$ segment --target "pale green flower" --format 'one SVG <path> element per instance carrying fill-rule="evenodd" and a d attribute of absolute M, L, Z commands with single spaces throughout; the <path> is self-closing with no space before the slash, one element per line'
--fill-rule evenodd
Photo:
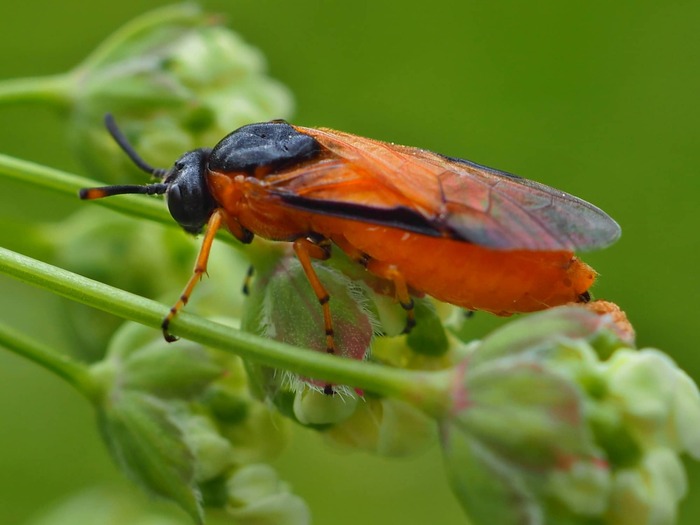
<path fill-rule="evenodd" d="M 310 513 L 306 504 L 297 496 L 291 493 L 286 483 L 280 481 L 275 471 L 267 465 L 253 464 L 242 468 L 232 475 L 227 482 L 227 513 L 232 516 L 242 525 L 308 525 L 311 521 Z"/>
<path fill-rule="evenodd" d="M 679 455 L 685 452 L 697 457 L 700 422 L 700 397 L 694 383 L 669 357 L 654 349 L 634 350 L 618 340 L 610 317 L 597 315 L 582 307 L 561 307 L 514 321 L 486 338 L 454 369 L 453 410 L 442 422 L 443 446 L 447 469 L 458 498 L 474 523 L 527 524 L 556 523 L 626 525 L 673 525 L 679 501 L 686 493 L 686 478 Z"/>

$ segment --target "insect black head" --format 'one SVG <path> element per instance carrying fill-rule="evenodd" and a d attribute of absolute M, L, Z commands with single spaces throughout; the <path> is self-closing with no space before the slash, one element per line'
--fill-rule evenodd
<path fill-rule="evenodd" d="M 137 153 L 117 126 L 112 116 L 108 114 L 105 118 L 106 127 L 119 146 L 140 169 L 156 177 L 161 178 L 162 182 L 146 185 L 122 185 L 80 189 L 79 198 L 88 200 L 123 194 L 166 194 L 169 210 L 173 218 L 189 233 L 199 233 L 217 205 L 208 188 L 206 180 L 207 162 L 211 149 L 202 148 L 186 153 L 179 158 L 170 170 L 150 167 Z"/>
<path fill-rule="evenodd" d="M 184 153 L 175 163 L 164 182 L 167 187 L 166 196 L 169 210 L 173 218 L 187 231 L 191 233 L 199 233 L 207 221 L 217 205 L 208 188 L 206 180 L 207 160 L 210 150 L 203 148 Z"/>
<path fill-rule="evenodd" d="M 209 168 L 214 171 L 225 173 L 243 172 L 254 176 L 271 172 L 311 159 L 320 152 L 321 147 L 315 138 L 300 132 L 286 122 L 278 121 L 246 125 L 231 133 L 219 142 L 212 151 L 209 160 Z"/>

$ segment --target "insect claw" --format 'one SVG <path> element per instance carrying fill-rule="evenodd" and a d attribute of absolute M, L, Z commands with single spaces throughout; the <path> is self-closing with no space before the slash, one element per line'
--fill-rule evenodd
<path fill-rule="evenodd" d="M 242 293 L 247 297 L 250 293 L 250 284 L 252 280 L 254 273 L 254 266 L 250 265 L 245 276 L 242 288 Z"/>
<path fill-rule="evenodd" d="M 165 341 L 169 343 L 171 343 L 175 342 L 179 340 L 179 337 L 173 335 L 164 331 L 163 333 Z"/>
<path fill-rule="evenodd" d="M 171 343 L 177 341 L 179 338 L 173 335 L 168 332 L 169 323 L 169 319 L 165 319 L 161 325 L 163 336 L 166 342 Z"/>
<path fill-rule="evenodd" d="M 415 318 L 411 317 L 407 317 L 406 323 L 405 327 L 401 333 L 404 334 L 409 334 L 416 325 L 416 323 Z"/>

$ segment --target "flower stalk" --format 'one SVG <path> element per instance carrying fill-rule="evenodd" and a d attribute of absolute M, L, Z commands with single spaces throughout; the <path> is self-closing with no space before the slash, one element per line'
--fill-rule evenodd
<path fill-rule="evenodd" d="M 47 104 L 58 107 L 64 107 L 71 103 L 74 90 L 75 76 L 71 74 L 59 74 L 53 76 L 35 77 L 4 80 L 0 82 L 0 104 L 33 103 Z"/>
<path fill-rule="evenodd" d="M 0 323 L 0 345 L 20 356 L 30 360 L 67 381 L 89 400 L 94 401 L 98 393 L 99 389 L 86 366 L 63 354 L 53 351 L 42 344 L 18 332 L 3 323 Z"/>
<path fill-rule="evenodd" d="M 442 372 L 426 372 L 399 370 L 376 364 L 354 361 L 302 350 L 293 346 L 241 332 L 183 311 L 172 324 L 171 332 L 175 335 L 276 368 L 283 368 L 302 375 L 319 378 L 363 389 L 387 396 L 394 396 L 406 399 L 433 414 L 447 408 L 448 402 L 447 386 Z M 169 308 L 159 303 L 112 287 L 0 247 L 0 271 L 19 280 L 53 292 L 70 299 L 153 328 L 158 329 Z"/>

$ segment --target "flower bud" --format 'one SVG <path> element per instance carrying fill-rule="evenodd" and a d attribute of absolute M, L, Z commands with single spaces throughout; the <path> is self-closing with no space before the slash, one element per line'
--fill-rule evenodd
<path fill-rule="evenodd" d="M 74 150 L 88 172 L 107 182 L 126 182 L 129 174 L 143 178 L 105 130 L 103 123 L 105 114 L 114 113 L 124 134 L 139 153 L 153 166 L 167 168 L 184 152 L 200 147 L 212 147 L 230 132 L 245 124 L 290 116 L 293 99 L 286 88 L 266 75 L 265 61 L 260 51 L 247 44 L 236 34 L 220 25 L 220 18 L 206 14 L 193 4 L 181 4 L 153 10 L 131 21 L 116 31 L 70 72 L 45 78 L 20 79 L 22 85 L 35 87 L 21 94 L 22 99 L 59 108 L 69 118 L 69 139 Z"/>
<path fill-rule="evenodd" d="M 219 421 L 220 432 L 233 446 L 232 456 L 236 464 L 243 464 L 270 460 L 281 453 L 288 441 L 289 433 L 288 423 L 279 412 L 272 410 L 263 402 L 249 400 L 244 419 L 231 424 Z"/>
<path fill-rule="evenodd" d="M 185 242 L 182 232 L 145 221 L 136 221 L 101 208 L 86 207 L 59 223 L 41 225 L 38 230 L 43 240 L 52 250 L 51 258 L 55 264 L 85 276 L 149 297 L 156 297 L 173 292 L 173 283 L 185 283 L 191 273 L 192 260 L 196 257 L 196 245 Z M 76 351 L 81 353 L 86 360 L 93 361 L 104 356 L 104 350 L 121 321 L 113 316 L 71 301 L 66 301 L 64 312 L 70 324 L 74 329 Z"/>
<path fill-rule="evenodd" d="M 182 429 L 184 438 L 195 459 L 195 481 L 199 484 L 209 481 L 226 472 L 233 464 L 233 445 L 220 434 L 214 422 L 209 418 L 203 415 L 193 413 L 183 407 L 183 409 L 176 411 L 174 415 L 176 421 Z"/>
<path fill-rule="evenodd" d="M 195 458 L 184 438 L 180 426 L 175 423 L 171 406 L 149 394 L 136 391 L 116 389 L 104 398 L 98 409 L 99 423 L 102 434 L 114 459 L 125 473 L 149 492 L 173 500 L 198 523 L 203 523 L 203 512 L 200 502 L 200 493 L 195 481 Z"/>
<path fill-rule="evenodd" d="M 327 347 L 323 310 L 297 258 L 291 253 L 279 258 L 267 268 L 262 268 L 257 272 L 242 322 L 242 328 L 247 331 L 313 351 L 326 353 Z M 314 268 L 330 297 L 336 355 L 363 361 L 368 354 L 371 340 L 376 330 L 376 318 L 362 289 L 340 272 L 323 264 L 314 263 Z M 303 378 L 290 373 L 271 371 L 265 368 L 250 367 L 260 387 L 276 404 L 285 402 L 284 392 L 293 393 L 309 386 L 321 391 L 334 387 L 321 378 Z"/>
<path fill-rule="evenodd" d="M 210 386 L 205 392 L 201 400 L 208 408 L 215 419 L 223 424 L 237 424 L 243 421 L 249 415 L 250 403 L 250 396 L 243 393 L 239 393 L 227 387 L 222 381 L 218 381 Z"/>
<path fill-rule="evenodd" d="M 199 241 L 190 238 L 181 230 L 123 216 L 102 208 L 89 206 L 58 223 L 41 225 L 39 231 L 47 245 L 53 249 L 52 262 L 80 274 L 147 297 L 161 297 L 163 302 L 172 303 L 178 296 L 182 287 L 192 275 L 192 268 L 199 249 Z M 229 317 L 221 320 L 231 325 L 232 317 L 239 315 L 244 300 L 240 288 L 248 264 L 236 251 L 216 246 L 210 255 L 208 270 L 213 279 L 203 279 L 186 310 L 209 316 L 219 315 L 224 311 Z M 103 356 L 104 350 L 120 321 L 113 316 L 73 302 L 67 302 L 65 312 L 74 327 L 77 351 L 90 353 L 90 362 Z"/>
<path fill-rule="evenodd" d="M 672 525 L 676 523 L 677 505 L 686 492 L 687 484 L 682 464 L 677 455 L 667 449 L 659 448 L 650 450 L 636 468 L 620 470 L 616 475 L 612 489 L 607 518 L 609 523 L 616 525 L 636 525 L 641 523 L 659 525 Z"/>
<path fill-rule="evenodd" d="M 115 335 L 110 345 L 106 359 L 93 366 L 93 374 L 102 377 L 108 377 L 112 380 L 104 386 L 108 388 L 115 388 L 146 392 L 161 398 L 188 398 L 201 393 L 214 380 L 222 375 L 223 368 L 215 362 L 209 352 L 198 344 L 187 341 L 181 341 L 176 345 L 170 345 L 164 341 L 161 334 L 141 325 L 126 323 Z"/>
<path fill-rule="evenodd" d="M 226 370 L 226 374 L 209 386 L 199 400 L 215 422 L 221 435 L 232 444 L 232 459 L 237 465 L 267 461 L 279 455 L 288 441 L 289 435 L 289 421 L 265 402 L 258 400 L 251 394 L 246 369 L 241 359 L 235 356 L 220 356 L 219 362 Z"/>
<path fill-rule="evenodd" d="M 227 491 L 228 495 L 227 514 L 231 515 L 240 525 L 308 525 L 311 521 L 310 513 L 305 501 L 290 492 L 287 485 L 279 480 L 275 471 L 267 465 L 256 464 L 243 467 L 234 473 L 227 482 Z"/>
<path fill-rule="evenodd" d="M 337 423 L 346 419 L 352 415 L 356 408 L 358 403 L 358 396 L 352 392 L 344 393 L 340 395 L 328 395 L 322 392 L 312 388 L 298 389 L 294 398 L 294 415 L 299 422 L 305 425 L 331 425 Z"/>
<path fill-rule="evenodd" d="M 123 491 L 113 487 L 106 488 L 90 488 L 74 494 L 45 510 L 40 510 L 39 516 L 24 523 L 28 525 L 77 525 L 88 524 L 111 525 L 183 525 L 182 519 L 155 512 L 148 508 L 143 498 L 134 497 L 133 492 Z"/>
<path fill-rule="evenodd" d="M 90 55 L 73 73 L 72 144 L 90 172 L 97 174 L 104 180 L 114 182 L 122 180 L 125 173 L 135 170 L 102 127 L 103 116 L 109 112 L 114 113 L 125 133 L 137 151 L 153 165 L 168 168 L 183 152 L 202 146 L 213 146 L 227 134 L 244 124 L 289 116 L 291 109 L 291 97 L 286 89 L 265 75 L 265 62 L 260 52 L 242 41 L 235 33 L 218 25 L 215 19 L 200 12 L 198 8 L 190 4 L 163 8 L 146 14 L 123 27 Z"/>
<path fill-rule="evenodd" d="M 349 418 L 332 426 L 324 432 L 324 436 L 333 443 L 387 457 L 406 457 L 422 452 L 435 442 L 437 433 L 434 420 L 412 405 L 398 399 L 386 398 L 368 398 L 360 401 L 358 407 Z"/>
<path fill-rule="evenodd" d="M 225 505 L 225 482 L 232 468 L 253 461 L 262 461 L 280 452 L 286 437 L 280 416 L 250 396 L 245 371 L 239 358 L 214 353 L 196 344 L 183 340 L 174 345 L 164 342 L 160 333 L 128 323 L 114 335 L 106 359 L 92 366 L 91 372 L 102 393 L 95 398 L 103 435 L 117 463 L 127 474 L 150 492 L 167 498 L 178 504 L 199 522 L 202 514 L 202 504 L 219 508 Z"/>
<path fill-rule="evenodd" d="M 697 387 L 692 381 L 669 357 L 655 349 L 644 349 L 640 351 L 626 350 L 618 351 L 608 362 L 603 374 L 609 387 L 609 396 L 607 402 L 613 405 L 621 413 L 637 442 L 649 447 L 657 446 L 668 447 L 676 451 L 686 450 L 696 458 L 700 459 L 700 400 Z"/>
<path fill-rule="evenodd" d="M 442 422 L 443 450 L 454 491 L 474 523 L 556 523 L 647 524 L 672 525 L 686 482 L 679 453 L 688 452 L 697 458 L 700 420 L 700 398 L 697 387 L 669 358 L 657 350 L 638 351 L 624 347 L 632 331 L 620 322 L 621 316 L 602 315 L 578 306 L 557 308 L 510 322 L 473 347 L 471 353 L 453 369 L 452 411 Z"/>
<path fill-rule="evenodd" d="M 40 232 L 53 251 L 53 260 L 60 266 L 97 280 L 110 282 L 115 286 L 149 297 L 157 296 L 171 291 L 174 283 L 185 282 L 191 273 L 193 260 L 198 252 L 195 243 L 186 243 L 182 232 L 147 221 L 139 221 L 95 206 L 82 208 L 71 216 L 59 222 L 41 226 Z"/>

